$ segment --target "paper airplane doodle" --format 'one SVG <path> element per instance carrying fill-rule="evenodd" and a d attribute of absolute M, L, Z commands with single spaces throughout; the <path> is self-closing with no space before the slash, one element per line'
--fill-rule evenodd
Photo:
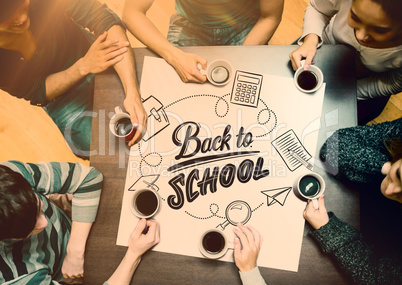
<path fill-rule="evenodd" d="M 292 189 L 292 187 L 283 187 L 281 188 L 266 190 L 260 192 L 267 196 L 267 206 L 270 206 L 276 203 L 279 203 L 283 207 L 289 194 Z"/>
<path fill-rule="evenodd" d="M 159 191 L 159 187 L 155 184 L 154 184 L 158 179 L 160 175 L 158 174 L 154 174 L 156 175 L 150 175 L 142 176 L 127 190 L 132 191 L 134 191 L 138 189 L 144 189 L 149 188 L 155 191 Z"/>

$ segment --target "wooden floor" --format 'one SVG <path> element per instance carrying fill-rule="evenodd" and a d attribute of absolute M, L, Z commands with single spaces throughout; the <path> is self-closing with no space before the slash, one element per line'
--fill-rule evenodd
<path fill-rule="evenodd" d="M 15 98 L 0 90 L 0 161 L 11 160 L 18 160 L 26 162 L 53 161 L 62 161 L 90 163 L 74 156 L 67 146 L 63 137 L 53 122 L 41 108 L 31 106 L 28 102 Z M 282 21 L 270 44 L 291 44 L 301 33 L 304 11 L 307 4 L 307 0 L 286 0 Z M 155 0 L 154 4 L 148 13 L 148 15 L 163 34 L 167 34 L 169 18 L 174 11 L 174 0 Z M 402 116 L 402 93 L 392 97 L 382 114 L 370 123 L 378 123 L 393 120 Z M 120 16 L 123 6 L 123 0 L 101 0 Z M 144 46 L 131 35 L 129 37 L 130 41 L 134 47 Z"/>

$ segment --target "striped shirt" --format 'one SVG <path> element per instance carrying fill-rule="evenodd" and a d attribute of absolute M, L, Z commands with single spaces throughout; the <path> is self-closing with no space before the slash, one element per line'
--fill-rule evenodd
<path fill-rule="evenodd" d="M 62 277 L 61 270 L 71 229 L 71 221 L 65 213 L 47 199 L 44 195 L 55 193 L 69 193 L 73 195 L 72 204 L 72 220 L 79 222 L 93 223 L 96 217 L 101 191 L 103 179 L 102 174 L 93 168 L 77 163 L 41 163 L 35 164 L 10 161 L 1 164 L 19 173 L 28 181 L 39 198 L 43 203 L 43 212 L 49 223 L 44 230 L 23 240 L 6 240 L 0 241 L 0 284 L 58 284 Z"/>

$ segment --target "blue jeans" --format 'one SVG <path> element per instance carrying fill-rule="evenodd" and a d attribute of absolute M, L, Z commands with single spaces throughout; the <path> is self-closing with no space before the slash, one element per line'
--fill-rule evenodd
<path fill-rule="evenodd" d="M 94 74 L 92 74 L 83 79 L 67 92 L 59 97 L 54 101 L 50 103 L 43 108 L 53 120 L 63 135 L 67 143 L 74 154 L 79 157 L 88 158 L 90 149 L 91 137 L 92 119 L 94 84 Z"/>
<path fill-rule="evenodd" d="M 249 32 L 254 26 L 258 19 L 258 17 L 253 18 L 248 21 L 236 24 L 236 25 L 224 28 L 210 28 L 189 22 L 186 18 L 177 13 L 171 16 L 167 38 L 169 42 L 176 46 L 206 46 L 229 45 L 242 45 Z"/>

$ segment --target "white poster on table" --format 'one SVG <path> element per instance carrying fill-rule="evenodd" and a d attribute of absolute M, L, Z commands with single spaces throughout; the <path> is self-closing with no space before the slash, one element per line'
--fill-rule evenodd
<path fill-rule="evenodd" d="M 234 238 L 233 228 L 240 222 L 254 227 L 263 235 L 263 243 L 258 261 L 259 266 L 293 271 L 297 272 L 302 242 L 304 225 L 303 212 L 306 204 L 293 194 L 292 185 L 298 177 L 310 171 L 306 166 L 311 165 L 315 153 L 325 86 L 313 94 L 306 94 L 297 90 L 291 78 L 256 73 L 252 70 L 238 70 L 232 65 L 236 72 L 227 85 L 218 87 L 211 84 L 183 83 L 173 68 L 162 59 L 145 56 L 141 82 L 141 93 L 148 116 L 148 130 L 142 141 L 131 148 L 128 166 L 117 241 L 118 245 L 127 246 L 129 237 L 138 220 L 132 212 L 130 206 L 133 194 L 137 190 L 144 188 L 155 189 L 161 198 L 161 206 L 154 218 L 160 222 L 160 243 L 152 249 L 163 252 L 204 258 L 198 248 L 200 236 L 207 228 L 217 228 L 223 231 L 231 243 Z M 254 100 L 240 101 L 235 94 L 238 86 L 246 93 L 254 94 Z M 233 249 L 229 250 L 219 261 L 233 262 Z M 297 153 L 305 162 L 300 161 L 289 155 L 289 149 Z"/>

